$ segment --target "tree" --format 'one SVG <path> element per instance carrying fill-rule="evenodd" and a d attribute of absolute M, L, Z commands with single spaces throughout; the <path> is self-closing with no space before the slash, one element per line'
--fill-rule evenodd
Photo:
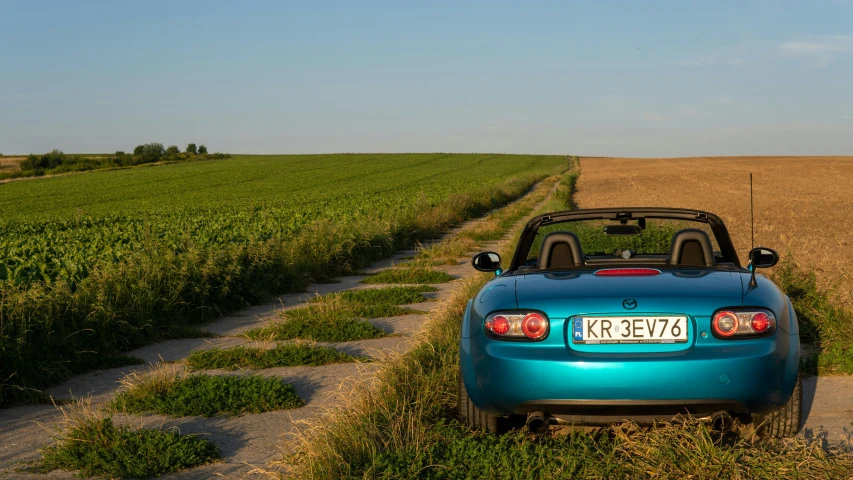
<path fill-rule="evenodd" d="M 165 155 L 169 157 L 177 156 L 180 152 L 179 148 L 175 145 L 171 145 L 167 149 L 166 148 Z"/>
<path fill-rule="evenodd" d="M 133 152 L 134 155 L 142 155 L 145 145 L 140 145 L 136 146 Z"/>
<path fill-rule="evenodd" d="M 206 154 L 208 153 L 207 148 L 205 145 L 199 145 L 198 148 L 198 153 L 201 154 Z"/>
<path fill-rule="evenodd" d="M 194 143 L 189 143 L 187 146 L 186 151 L 187 153 L 196 154 L 197 152 L 196 144 Z"/>
<path fill-rule="evenodd" d="M 144 145 L 142 151 L 142 159 L 144 163 L 151 163 L 159 161 L 165 154 L 165 150 L 162 144 L 158 143 L 151 143 Z"/>
<path fill-rule="evenodd" d="M 116 151 L 115 154 L 115 156 L 124 156 L 125 154 L 125 152 L 123 151 Z"/>

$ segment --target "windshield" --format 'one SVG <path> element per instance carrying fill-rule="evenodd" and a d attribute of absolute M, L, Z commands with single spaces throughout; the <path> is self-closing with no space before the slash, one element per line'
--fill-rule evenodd
<path fill-rule="evenodd" d="M 520 260 L 522 269 L 559 269 L 616 264 L 694 266 L 702 267 L 721 266 L 737 266 L 722 253 L 718 239 L 708 222 L 687 220 L 680 218 L 652 218 L 608 219 L 595 218 L 552 222 L 542 225 L 533 231 L 526 232 L 526 236 L 533 235 L 532 240 Z M 519 248 L 523 249 L 526 242 L 522 242 Z M 725 241 L 731 245 L 727 235 Z"/>

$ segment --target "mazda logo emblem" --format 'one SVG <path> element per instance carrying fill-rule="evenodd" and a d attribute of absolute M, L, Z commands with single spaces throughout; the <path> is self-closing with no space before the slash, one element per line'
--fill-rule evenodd
<path fill-rule="evenodd" d="M 637 306 L 637 301 L 633 299 L 625 299 L 622 303 L 622 304 L 625 309 L 630 309 L 628 310 L 635 309 Z"/>

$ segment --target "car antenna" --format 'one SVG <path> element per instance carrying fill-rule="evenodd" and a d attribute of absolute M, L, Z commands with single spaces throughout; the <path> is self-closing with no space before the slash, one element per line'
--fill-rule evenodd
<path fill-rule="evenodd" d="M 751 272 L 751 278 L 749 284 L 749 290 L 757 288 L 757 284 L 755 276 L 756 274 L 756 270 L 752 260 L 752 251 L 754 248 L 754 214 L 753 191 L 753 176 L 750 171 L 750 199 L 751 243 L 751 248 L 749 258 L 749 265 Z"/>

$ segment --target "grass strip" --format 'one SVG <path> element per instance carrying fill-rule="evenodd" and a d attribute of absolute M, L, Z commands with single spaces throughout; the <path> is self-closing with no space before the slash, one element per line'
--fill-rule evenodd
<path fill-rule="evenodd" d="M 377 307 L 366 307 L 359 311 L 327 311 L 314 307 L 301 308 L 289 311 L 284 314 L 284 321 L 272 323 L 263 327 L 246 332 L 247 337 L 254 340 L 264 340 L 268 341 L 296 339 L 331 342 L 338 342 L 380 338 L 386 335 L 385 331 L 362 319 L 389 316 L 411 312 L 410 310 L 394 306 L 379 306 Z"/>
<path fill-rule="evenodd" d="M 351 396 L 349 407 L 315 425 L 310 433 L 300 440 L 293 455 L 285 459 L 298 478 L 643 478 L 844 478 L 853 466 L 853 453 L 842 451 L 824 452 L 817 443 L 808 444 L 803 440 L 762 442 L 754 444 L 746 437 L 731 439 L 714 438 L 704 425 L 697 423 L 645 430 L 629 424 L 607 428 L 595 433 L 576 432 L 561 438 L 547 436 L 532 437 L 519 432 L 502 437 L 472 432 L 454 420 L 457 392 L 459 351 L 458 326 L 469 299 L 492 277 L 486 274 L 475 274 L 460 280 L 458 288 L 436 310 L 420 342 L 409 352 L 385 362 L 373 383 L 359 385 Z M 501 248 L 501 253 L 510 253 L 514 246 L 511 241 Z"/>
<path fill-rule="evenodd" d="M 772 279 L 791 300 L 798 317 L 802 344 L 814 344 L 817 348 L 816 355 L 803 359 L 803 373 L 824 375 L 831 374 L 853 374 L 853 312 L 840 306 L 833 299 L 832 293 L 819 287 L 815 272 L 801 267 L 788 254 L 773 273 Z"/>
<path fill-rule="evenodd" d="M 200 416 L 209 417 L 220 414 L 234 415 L 297 408 L 304 406 L 305 402 L 297 395 L 294 387 L 277 379 L 257 376 L 217 376 L 200 374 L 188 375 L 184 371 L 166 366 L 156 366 L 151 371 L 141 374 L 135 372 L 125 377 L 122 383 L 127 389 L 116 396 L 110 407 L 115 410 L 130 413 L 152 412 L 171 416 Z"/>
<path fill-rule="evenodd" d="M 330 296 L 336 295 L 346 302 L 365 304 L 402 305 L 408 304 L 419 303 L 429 300 L 422 293 L 439 291 L 434 287 L 428 286 L 393 286 L 391 287 L 349 290 L 329 295 Z"/>
<path fill-rule="evenodd" d="M 630 423 L 600 430 L 594 433 L 573 432 L 561 437 L 549 436 L 534 439 L 519 430 L 505 435 L 492 435 L 473 432 L 455 422 L 441 423 L 430 431 L 426 445 L 408 445 L 402 449 L 385 451 L 377 455 L 375 464 L 366 469 L 365 477 L 379 479 L 413 479 L 436 480 L 471 478 L 498 478 L 512 480 L 566 478 L 734 478 L 738 479 L 817 478 L 846 478 L 853 467 L 853 455 L 827 455 L 817 444 L 805 445 L 803 441 L 752 446 L 745 437 L 728 442 L 699 422 L 643 430 Z"/>
<path fill-rule="evenodd" d="M 110 418 L 84 420 L 65 432 L 64 438 L 43 450 L 43 460 L 38 470 L 46 472 L 56 469 L 78 471 L 81 476 L 106 476 L 111 478 L 146 477 L 157 476 L 212 462 L 220 457 L 217 447 L 208 440 L 191 435 L 181 435 L 177 432 L 116 426 Z"/>
<path fill-rule="evenodd" d="M 299 343 L 280 344 L 272 349 L 238 346 L 225 349 L 194 350 L 187 359 L 190 366 L 195 369 L 218 369 L 233 370 L 245 368 L 260 369 L 303 365 L 315 366 L 339 363 L 348 363 L 364 360 L 325 346 L 308 345 Z"/>
<path fill-rule="evenodd" d="M 454 277 L 442 271 L 426 267 L 399 267 L 386 270 L 370 276 L 362 280 L 362 283 L 371 284 L 392 284 L 396 283 L 407 284 L 433 284 L 446 283 L 454 280 Z"/>
<path fill-rule="evenodd" d="M 332 342 L 339 342 L 380 338 L 386 335 L 383 330 L 366 321 L 366 319 L 389 317 L 412 314 L 421 314 L 425 312 L 399 307 L 398 304 L 418 303 L 428 300 L 422 293 L 438 291 L 433 286 L 396 286 L 392 287 L 352 290 L 319 296 L 306 306 L 280 313 L 283 320 L 246 332 L 247 337 L 254 340 L 264 340 L 269 341 L 297 339 Z"/>

